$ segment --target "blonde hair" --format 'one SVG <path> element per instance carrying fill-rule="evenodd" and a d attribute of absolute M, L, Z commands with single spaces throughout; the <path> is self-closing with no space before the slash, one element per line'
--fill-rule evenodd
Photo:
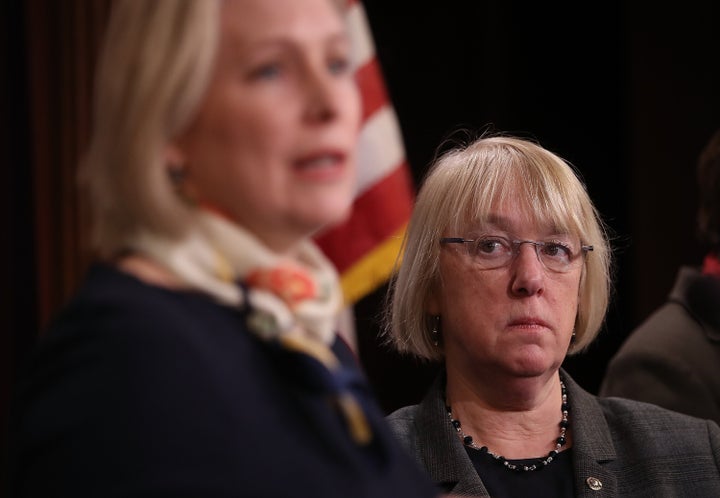
<path fill-rule="evenodd" d="M 219 0 L 115 0 L 96 72 L 94 103 L 94 126 L 89 147 L 80 165 L 79 180 L 88 195 L 93 219 L 93 244 L 101 256 L 109 257 L 121 249 L 129 238 L 141 227 L 173 237 L 179 235 L 186 229 L 188 208 L 175 193 L 169 177 L 164 153 L 168 142 L 187 126 L 201 100 L 209 82 L 218 42 L 219 22 Z"/>
<path fill-rule="evenodd" d="M 595 247 L 587 256 L 580 286 L 578 310 L 575 326 L 576 339 L 570 347 L 569 354 L 583 350 L 595 339 L 605 318 L 611 287 L 611 253 L 606 228 L 573 167 L 561 158 L 533 142 L 515 137 L 498 135 L 483 137 L 466 146 L 454 148 L 441 156 L 430 169 L 419 192 L 403 245 L 402 263 L 389 289 L 384 334 L 399 352 L 412 354 L 425 360 L 439 360 L 443 358 L 442 348 L 435 346 L 431 337 L 432 317 L 425 311 L 428 299 L 439 278 L 440 238 L 448 233 L 461 233 L 477 220 L 486 219 L 493 206 L 512 195 L 520 198 L 525 212 L 535 221 L 551 221 L 559 230 L 580 236 L 581 242 Z"/>

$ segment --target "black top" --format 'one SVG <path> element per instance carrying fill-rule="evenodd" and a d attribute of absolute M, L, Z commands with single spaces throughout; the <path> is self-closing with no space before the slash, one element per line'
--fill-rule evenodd
<path fill-rule="evenodd" d="M 344 379 L 367 410 L 375 437 L 369 446 L 360 447 L 351 439 L 345 421 L 331 401 L 324 380 L 318 381 L 305 356 L 291 353 L 261 341 L 246 329 L 244 313 L 195 293 L 171 291 L 146 284 L 111 267 L 98 264 L 91 271 L 77 295 L 53 323 L 21 379 L 12 411 L 10 478 L 13 497 L 270 497 L 301 496 L 316 497 L 435 497 L 436 489 L 393 439 L 350 350 L 340 340 L 332 347 L 344 365 Z"/>
<path fill-rule="evenodd" d="M 465 446 L 466 450 L 473 464 L 489 493 L 494 498 L 514 498 L 523 497 L 546 498 L 573 498 L 575 494 L 573 486 L 573 474 L 571 449 L 564 450 L 557 455 L 552 462 L 540 470 L 532 471 L 518 471 L 508 470 L 493 457 L 487 453 Z M 524 460 L 509 460 L 509 462 L 520 465 L 527 465 L 536 464 L 539 458 Z"/>

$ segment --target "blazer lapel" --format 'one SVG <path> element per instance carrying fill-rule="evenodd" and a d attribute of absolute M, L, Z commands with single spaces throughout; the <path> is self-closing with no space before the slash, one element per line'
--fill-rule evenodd
<path fill-rule="evenodd" d="M 446 412 L 444 396 L 444 375 L 440 373 L 418 407 L 416 419 L 417 433 L 426 435 L 419 442 L 420 458 L 431 476 L 446 492 L 484 497 L 490 497 L 454 429 L 450 424 Z M 582 389 L 565 371 L 561 370 L 569 395 L 571 424 L 573 437 L 573 463 L 576 489 L 579 497 L 615 496 L 617 492 L 616 476 L 604 465 L 618 458 L 607 423 L 597 399 Z M 601 490 L 596 489 L 600 484 Z"/>
<path fill-rule="evenodd" d="M 420 448 L 421 458 L 432 479 L 442 487 L 446 492 L 460 494 L 468 494 L 485 497 L 489 495 L 477 473 L 454 429 L 449 422 L 445 406 L 444 393 L 444 375 L 440 373 L 418 407 L 416 421 L 418 434 L 427 435 L 420 441 Z"/>
<path fill-rule="evenodd" d="M 607 423 L 597 399 L 585 391 L 565 372 L 561 370 L 567 388 L 570 407 L 570 422 L 572 430 L 573 444 L 573 464 L 575 479 L 575 488 L 579 497 L 589 497 L 598 498 L 602 496 L 617 496 L 617 483 L 615 475 L 603 464 L 615 460 L 617 456 Z"/>

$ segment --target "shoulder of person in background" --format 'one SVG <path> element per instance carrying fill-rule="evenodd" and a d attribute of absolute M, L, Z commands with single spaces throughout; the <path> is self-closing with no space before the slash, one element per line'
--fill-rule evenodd
<path fill-rule="evenodd" d="M 613 396 L 630 398 L 652 403 L 687 414 L 720 422 L 720 312 L 720 261 L 717 256 L 720 245 L 720 130 L 716 130 L 699 155 L 696 169 L 698 192 L 697 233 L 700 242 L 708 248 L 701 267 L 684 266 L 679 269 L 675 282 L 666 301 L 656 309 L 638 326 L 630 332 L 618 350 L 609 361 L 599 392 L 600 396 Z"/>

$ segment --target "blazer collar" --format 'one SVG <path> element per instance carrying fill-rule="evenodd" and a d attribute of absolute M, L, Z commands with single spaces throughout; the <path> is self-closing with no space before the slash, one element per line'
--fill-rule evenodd
<path fill-rule="evenodd" d="M 444 395 L 445 373 L 441 372 L 436 378 L 419 406 L 416 420 L 418 434 L 424 435 L 419 445 L 421 459 L 432 478 L 438 484 L 447 492 L 487 497 L 489 495 L 477 473 L 453 427 L 450 425 L 446 410 Z"/>
<path fill-rule="evenodd" d="M 484 486 L 454 429 L 450 424 L 447 415 L 444 398 L 445 376 L 442 372 L 435 380 L 419 405 L 416 420 L 418 434 L 424 435 L 419 444 L 420 458 L 434 481 L 440 485 L 446 492 L 487 497 L 489 493 Z M 570 420 L 573 437 L 573 463 L 575 475 L 575 488 L 583 493 L 588 487 L 588 479 L 597 477 L 603 484 L 603 491 L 610 491 L 616 489 L 615 476 L 602 465 L 615 459 L 616 453 L 605 417 L 596 397 L 583 390 L 565 371 L 561 370 L 567 388 L 570 407 Z"/>

